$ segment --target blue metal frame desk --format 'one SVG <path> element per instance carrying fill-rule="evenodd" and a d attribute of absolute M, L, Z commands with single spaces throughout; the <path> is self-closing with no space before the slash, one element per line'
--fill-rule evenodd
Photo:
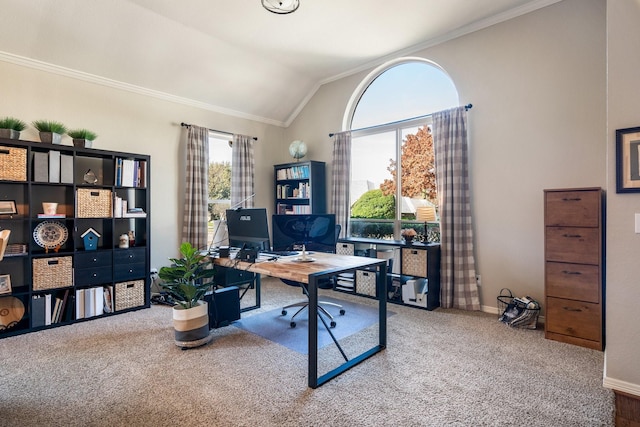
<path fill-rule="evenodd" d="M 309 300 L 308 355 L 308 387 L 316 388 L 336 377 L 347 370 L 386 348 L 387 340 L 386 260 L 382 259 L 314 252 L 310 257 L 314 258 L 314 262 L 298 262 L 295 257 L 282 257 L 275 260 L 251 263 L 240 261 L 230 258 L 214 258 L 214 263 L 220 266 L 233 268 L 283 279 L 291 280 L 307 284 Z M 378 344 L 357 356 L 348 358 L 331 332 L 324 319 L 320 318 L 329 333 L 340 350 L 345 362 L 332 370 L 318 377 L 318 283 L 320 279 L 331 277 L 340 273 L 352 271 L 358 269 L 368 269 L 377 271 L 377 279 L 376 284 L 379 304 L 378 339 Z"/>

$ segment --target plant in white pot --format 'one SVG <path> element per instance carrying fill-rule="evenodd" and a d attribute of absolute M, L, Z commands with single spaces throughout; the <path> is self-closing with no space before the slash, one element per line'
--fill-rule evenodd
<path fill-rule="evenodd" d="M 77 147 L 81 147 L 90 148 L 92 145 L 93 141 L 97 138 L 97 134 L 89 130 L 85 129 L 76 129 L 66 132 L 71 137 L 73 141 L 73 145 Z"/>
<path fill-rule="evenodd" d="M 62 136 L 66 133 L 67 129 L 65 125 L 59 122 L 53 121 L 41 120 L 37 120 L 32 123 L 34 127 L 38 130 L 41 142 L 46 143 L 61 144 L 61 140 Z"/>
<path fill-rule="evenodd" d="M 207 302 L 202 299 L 211 286 L 208 279 L 212 278 L 215 273 L 212 261 L 189 243 L 185 242 L 180 245 L 181 258 L 169 258 L 173 265 L 162 267 L 159 271 L 159 276 L 162 281 L 159 286 L 165 290 L 177 304 L 173 308 L 173 322 L 175 333 L 175 342 L 177 346 L 184 348 L 196 347 L 207 343 L 211 340 L 209 325 L 208 307 Z"/>
<path fill-rule="evenodd" d="M 20 133 L 22 131 L 26 128 L 26 123 L 16 118 L 12 117 L 5 117 L 0 120 L 0 137 L 3 138 L 15 139 L 19 139 Z"/>

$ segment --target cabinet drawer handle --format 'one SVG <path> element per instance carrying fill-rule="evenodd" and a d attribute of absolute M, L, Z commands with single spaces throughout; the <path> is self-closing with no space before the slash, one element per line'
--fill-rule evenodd
<path fill-rule="evenodd" d="M 97 273 L 93 273 L 93 277 L 97 277 Z"/>
<path fill-rule="evenodd" d="M 563 274 L 572 275 L 580 275 L 583 273 L 575 271 L 571 271 L 563 270 L 562 272 Z"/>
<path fill-rule="evenodd" d="M 92 260 L 93 262 L 97 262 L 97 258 L 93 258 Z"/>
<path fill-rule="evenodd" d="M 5 149 L 1 149 L 0 152 L 0 154 L 4 154 L 9 155 L 10 153 L 10 151 Z"/>
<path fill-rule="evenodd" d="M 570 238 L 581 238 L 582 236 L 578 234 L 564 234 L 563 237 Z"/>
<path fill-rule="evenodd" d="M 565 311 L 576 312 L 582 312 L 582 309 L 576 308 L 567 307 L 563 307 L 563 308 Z"/>
<path fill-rule="evenodd" d="M 571 198 L 566 198 L 566 197 L 561 200 L 563 201 L 568 201 L 566 202 L 573 201 L 579 201 L 583 200 L 579 197 Z"/>

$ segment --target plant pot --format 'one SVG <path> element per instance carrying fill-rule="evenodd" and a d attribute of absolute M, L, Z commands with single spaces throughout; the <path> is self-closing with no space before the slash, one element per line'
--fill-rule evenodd
<path fill-rule="evenodd" d="M 75 147 L 91 148 L 92 146 L 92 140 L 82 139 L 73 138 L 72 140 Z"/>
<path fill-rule="evenodd" d="M 42 143 L 61 144 L 61 141 L 62 135 L 52 132 L 40 132 L 39 135 Z"/>
<path fill-rule="evenodd" d="M 0 138 L 15 139 L 19 139 L 20 133 L 20 131 L 18 131 L 11 129 L 0 129 Z"/>
<path fill-rule="evenodd" d="M 178 305 L 173 307 L 173 322 L 175 333 L 175 344 L 183 349 L 197 347 L 204 345 L 211 341 L 213 335 L 210 335 L 208 309 L 208 305 L 206 301 L 199 301 L 199 305 L 189 309 L 185 309 Z"/>
<path fill-rule="evenodd" d="M 405 236 L 404 239 L 406 245 L 411 246 L 413 242 L 414 238 L 413 236 Z"/>

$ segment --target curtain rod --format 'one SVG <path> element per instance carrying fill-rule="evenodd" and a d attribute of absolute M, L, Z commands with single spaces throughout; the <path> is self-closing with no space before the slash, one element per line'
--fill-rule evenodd
<path fill-rule="evenodd" d="M 231 135 L 235 135 L 231 133 L 230 132 L 217 130 L 209 128 L 207 128 L 209 131 L 227 134 Z M 180 126 L 188 128 L 193 125 L 182 122 Z M 257 141 L 259 139 L 256 137 L 252 137 L 253 140 Z"/>
<path fill-rule="evenodd" d="M 430 117 L 434 114 L 432 113 L 430 114 L 424 115 L 398 121 L 377 125 L 370 126 L 357 129 L 351 129 L 352 132 L 371 129 L 390 125 L 404 122 L 422 118 L 426 118 Z M 464 106 L 466 112 L 474 106 L 470 103 Z M 333 137 L 336 133 L 329 133 L 329 137 Z"/>

